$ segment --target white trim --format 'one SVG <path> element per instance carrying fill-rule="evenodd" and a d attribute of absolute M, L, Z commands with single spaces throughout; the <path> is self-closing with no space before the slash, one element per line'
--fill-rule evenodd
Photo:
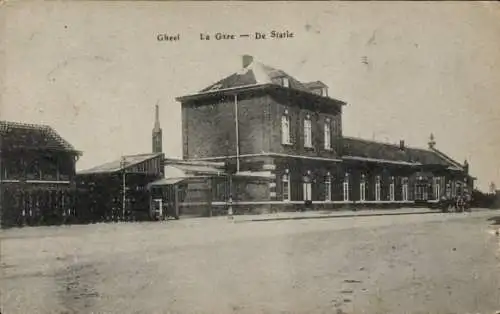
<path fill-rule="evenodd" d="M 23 182 L 28 183 L 32 183 L 51 184 L 69 184 L 72 182 L 70 181 L 60 181 L 42 180 L 24 180 L 26 181 L 17 180 L 3 179 L 5 180 L 1 180 L 0 182 L 5 183 L 19 183 Z"/>
<path fill-rule="evenodd" d="M 239 155 L 239 158 L 252 157 L 268 157 L 272 156 L 277 157 L 285 157 L 305 159 L 318 160 L 337 162 L 342 162 L 342 159 L 329 158 L 323 157 L 316 157 L 308 156 L 294 155 L 279 153 L 265 152 L 261 152 L 263 153 L 253 154 L 245 154 Z M 232 156 L 222 156 L 202 158 L 188 159 L 193 161 L 216 160 L 234 158 L 238 157 L 234 155 L 230 155 Z"/>
<path fill-rule="evenodd" d="M 284 145 L 290 145 L 292 144 L 291 139 L 291 123 L 290 118 L 288 114 L 283 114 L 281 118 L 281 144 Z"/>
<path fill-rule="evenodd" d="M 412 201 L 366 201 L 362 202 L 356 201 L 312 201 L 312 204 L 355 204 L 353 203 L 360 204 L 412 204 L 416 202 Z M 267 205 L 265 204 L 283 205 L 290 204 L 295 205 L 299 205 L 304 204 L 304 201 L 291 201 L 287 202 L 279 201 L 237 201 L 232 203 L 232 205 Z M 191 203 L 181 203 L 180 206 L 201 205 L 206 205 L 206 202 L 195 202 Z M 214 206 L 223 206 L 227 205 L 227 202 L 223 202 L 217 201 L 219 202 L 212 202 L 211 205 Z"/>
<path fill-rule="evenodd" d="M 406 165 L 414 166 L 423 165 L 420 163 L 415 163 L 400 161 L 395 161 L 382 159 L 370 158 L 364 157 L 350 156 L 346 155 L 348 156 L 342 156 L 342 159 L 355 160 L 366 161 L 370 161 L 382 163 L 388 163 Z"/>

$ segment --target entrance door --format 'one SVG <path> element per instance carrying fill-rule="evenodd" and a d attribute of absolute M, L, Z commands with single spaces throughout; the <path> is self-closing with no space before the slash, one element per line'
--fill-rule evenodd
<path fill-rule="evenodd" d="M 416 187 L 415 194 L 415 200 L 426 201 L 428 200 L 428 196 L 427 185 L 425 184 L 416 184 L 415 189 Z"/>

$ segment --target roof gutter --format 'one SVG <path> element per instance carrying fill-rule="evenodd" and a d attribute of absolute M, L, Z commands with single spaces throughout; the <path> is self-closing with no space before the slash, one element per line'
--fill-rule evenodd
<path fill-rule="evenodd" d="M 196 99 L 205 96 L 213 96 L 219 94 L 226 94 L 226 92 L 232 93 L 230 92 L 236 92 L 246 90 L 244 91 L 251 90 L 257 90 L 266 88 L 271 87 L 275 87 L 278 85 L 267 83 L 265 84 L 257 84 L 245 85 L 229 88 L 215 90 L 211 90 L 203 92 L 177 97 L 176 96 L 175 100 L 181 102 L 183 101 Z"/>

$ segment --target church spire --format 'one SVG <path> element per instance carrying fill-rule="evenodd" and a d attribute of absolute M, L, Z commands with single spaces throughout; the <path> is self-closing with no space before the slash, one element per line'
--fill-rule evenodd
<path fill-rule="evenodd" d="M 160 126 L 159 111 L 159 109 L 158 102 L 155 106 L 155 116 L 154 127 L 152 133 L 152 147 L 153 153 L 162 153 L 162 130 Z"/>

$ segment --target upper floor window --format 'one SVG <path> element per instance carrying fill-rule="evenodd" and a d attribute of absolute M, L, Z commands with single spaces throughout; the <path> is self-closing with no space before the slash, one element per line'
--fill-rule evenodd
<path fill-rule="evenodd" d="M 304 146 L 309 148 L 312 147 L 312 126 L 311 119 L 309 115 L 308 114 L 304 120 Z"/>
<path fill-rule="evenodd" d="M 282 116 L 281 122 L 282 140 L 282 144 L 291 144 L 290 133 L 290 118 L 287 111 L 285 111 L 285 112 Z"/>
<path fill-rule="evenodd" d="M 325 178 L 325 201 L 331 201 L 332 183 L 331 174 L 329 173 L 328 172 Z"/>
<path fill-rule="evenodd" d="M 328 117 L 325 121 L 324 128 L 324 148 L 328 150 L 331 149 L 331 122 L 329 118 Z"/>

